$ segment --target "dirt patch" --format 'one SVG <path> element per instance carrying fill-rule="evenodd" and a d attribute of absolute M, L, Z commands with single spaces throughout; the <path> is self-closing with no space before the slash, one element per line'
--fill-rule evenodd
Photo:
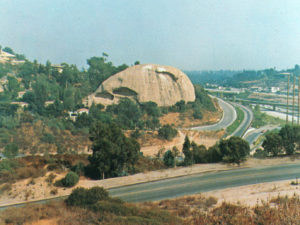
<path fill-rule="evenodd" d="M 163 153 L 165 151 L 169 149 L 171 149 L 175 146 L 181 151 L 184 141 L 185 135 L 180 131 L 178 131 L 178 135 L 171 141 L 162 140 L 158 138 L 150 138 L 146 143 L 145 141 L 145 145 L 141 147 L 141 152 L 142 152 L 144 156 L 154 156 L 158 154 L 159 152 Z"/>
<path fill-rule="evenodd" d="M 171 141 L 162 140 L 156 137 L 154 133 L 152 137 L 148 133 L 149 137 L 145 141 L 141 148 L 141 153 L 142 151 L 145 156 L 154 156 L 158 154 L 160 152 L 162 153 L 169 149 L 172 149 L 175 145 L 181 153 L 185 137 L 187 135 L 192 142 L 193 140 L 196 144 L 200 145 L 204 145 L 207 149 L 208 148 L 214 145 L 225 133 L 226 132 L 222 130 L 220 131 L 207 131 L 185 130 L 183 129 L 178 131 L 178 134 L 176 138 L 175 138 Z"/>
<path fill-rule="evenodd" d="M 214 104 L 217 111 L 213 112 L 205 110 L 202 111 L 203 117 L 202 119 L 195 119 L 193 116 L 193 110 L 186 110 L 188 111 L 182 113 L 176 112 L 171 112 L 160 117 L 160 123 L 163 125 L 168 124 L 173 125 L 176 127 L 186 128 L 199 126 L 212 124 L 216 123 L 221 119 L 223 114 L 221 109 L 217 103 L 217 102 L 214 98 L 213 100 Z"/>
<path fill-rule="evenodd" d="M 187 130 L 182 130 L 183 133 L 189 137 L 190 141 L 194 141 L 197 145 L 203 145 L 207 147 L 208 148 L 212 146 L 219 140 L 224 136 L 225 132 L 224 130 L 216 131 L 205 131 Z"/>
<path fill-rule="evenodd" d="M 231 203 L 236 204 L 240 204 L 244 206 L 251 206 L 260 205 L 271 200 L 273 198 L 280 196 L 287 196 L 291 197 L 295 195 L 300 195 L 300 185 L 291 185 L 291 180 L 286 180 L 284 181 L 280 181 L 264 183 L 257 184 L 237 187 L 214 191 L 203 193 L 204 197 L 213 196 L 219 200 L 218 202 L 219 206 L 223 202 Z"/>
<path fill-rule="evenodd" d="M 57 225 L 57 220 L 55 219 L 45 219 L 41 220 L 29 223 L 25 223 L 24 225 Z"/>

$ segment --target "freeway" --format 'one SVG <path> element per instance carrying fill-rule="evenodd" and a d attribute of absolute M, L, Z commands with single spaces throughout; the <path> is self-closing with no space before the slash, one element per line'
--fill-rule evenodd
<path fill-rule="evenodd" d="M 235 120 L 237 116 L 234 107 L 230 104 L 226 102 L 219 98 L 217 98 L 220 106 L 223 110 L 223 114 L 222 118 L 218 123 L 211 125 L 195 127 L 191 128 L 193 130 L 218 130 L 225 129 L 232 124 Z"/>
<path fill-rule="evenodd" d="M 288 165 L 280 165 L 268 167 L 238 169 L 234 170 L 217 172 L 203 173 L 194 175 L 162 180 L 154 182 L 139 184 L 111 189 L 109 191 L 111 196 L 120 198 L 129 202 L 136 202 L 153 201 L 172 198 L 220 189 L 252 184 L 282 180 L 293 179 L 300 176 L 300 164 L 290 164 Z"/>
<path fill-rule="evenodd" d="M 234 104 L 242 110 L 244 114 L 244 118 L 242 122 L 237 129 L 233 132 L 231 136 L 236 136 L 243 137 L 243 136 L 246 131 L 250 126 L 253 119 L 253 115 L 252 111 L 248 108 L 242 105 L 234 103 Z"/>
<path fill-rule="evenodd" d="M 254 142 L 262 135 L 267 131 L 270 131 L 275 129 L 279 129 L 281 127 L 277 125 L 268 125 L 260 128 L 251 130 L 250 132 L 244 135 L 244 139 L 249 143 L 251 151 L 252 150 L 253 150 L 259 146 L 254 146 Z"/>

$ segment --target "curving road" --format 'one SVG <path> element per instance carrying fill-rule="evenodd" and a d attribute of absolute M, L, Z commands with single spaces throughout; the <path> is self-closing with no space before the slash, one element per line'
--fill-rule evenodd
<path fill-rule="evenodd" d="M 249 144 L 252 151 L 255 146 L 253 145 L 256 140 L 267 131 L 270 131 L 275 129 L 279 129 L 281 127 L 277 125 L 268 125 L 260 128 L 251 130 L 249 133 L 245 134 L 244 138 Z"/>
<path fill-rule="evenodd" d="M 129 202 L 137 202 L 152 201 L 172 198 L 220 189 L 245 185 L 282 180 L 293 179 L 300 176 L 300 164 L 290 164 L 288 165 L 280 165 L 268 167 L 254 168 L 239 169 L 228 171 L 205 173 L 175 178 L 153 182 L 134 185 L 111 189 L 109 191 L 113 197 L 118 197 Z"/>
<path fill-rule="evenodd" d="M 211 125 L 195 127 L 191 128 L 191 130 L 218 130 L 225 129 L 232 124 L 235 120 L 237 116 L 234 107 L 230 104 L 219 98 L 217 98 L 220 106 L 223 110 L 223 114 L 222 118 L 218 123 Z"/>
<path fill-rule="evenodd" d="M 240 104 L 234 103 L 233 104 L 240 108 L 243 112 L 244 114 L 244 118 L 242 122 L 237 129 L 233 132 L 231 136 L 236 136 L 243 137 L 243 136 L 247 130 L 250 126 L 253 119 L 253 112 L 248 108 Z"/>

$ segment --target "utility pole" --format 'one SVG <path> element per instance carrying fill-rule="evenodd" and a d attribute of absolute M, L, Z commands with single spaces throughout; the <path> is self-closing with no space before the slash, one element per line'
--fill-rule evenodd
<path fill-rule="evenodd" d="M 295 86 L 296 78 L 294 73 L 293 77 L 294 81 L 293 79 L 293 99 L 292 114 L 292 126 L 294 123 L 294 117 L 295 103 Z"/>
<path fill-rule="evenodd" d="M 289 101 L 289 86 L 290 78 L 290 74 L 288 74 L 288 78 L 287 91 L 287 103 L 286 118 L 286 125 L 288 122 L 288 115 L 289 109 L 288 111 Z"/>
<path fill-rule="evenodd" d="M 299 123 L 300 111 L 300 89 L 299 91 L 300 85 L 300 78 L 298 75 L 298 113 L 297 124 L 299 127 Z"/>

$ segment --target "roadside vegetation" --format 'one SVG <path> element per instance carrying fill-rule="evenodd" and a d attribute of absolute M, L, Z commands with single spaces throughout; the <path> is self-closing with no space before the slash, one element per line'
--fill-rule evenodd
<path fill-rule="evenodd" d="M 278 131 L 272 131 L 267 133 L 264 140 L 262 145 L 263 149 L 258 149 L 254 155 L 255 156 L 260 157 L 271 156 L 288 155 L 293 155 L 297 153 L 300 149 L 300 126 L 296 126 L 286 125 L 283 127 Z"/>
<path fill-rule="evenodd" d="M 253 108 L 253 117 L 252 126 L 255 128 L 264 127 L 262 126 L 271 125 L 278 125 L 283 126 L 285 123 L 285 121 L 281 119 L 270 116 L 265 113 L 261 112 L 260 107 L 261 106 L 257 105 Z"/>
<path fill-rule="evenodd" d="M 280 196 L 273 198 L 266 202 L 260 202 L 254 207 L 245 206 L 238 204 L 233 204 L 224 202 L 217 205 L 218 199 L 211 197 L 206 198 L 200 195 L 189 196 L 155 202 L 148 202 L 135 204 L 123 202 L 119 199 L 110 197 L 107 191 L 99 187 L 95 187 L 90 189 L 78 188 L 73 190 L 72 194 L 64 201 L 60 200 L 51 202 L 46 204 L 34 204 L 24 207 L 8 209 L 0 213 L 0 220 L 1 224 L 19 224 L 40 223 L 48 221 L 58 225 L 62 224 L 67 225 L 96 224 L 119 225 L 123 224 L 132 225 L 148 224 L 197 225 L 233 224 L 238 225 L 244 225 L 263 224 L 267 225 L 276 224 L 284 225 L 291 224 L 298 224 L 300 212 L 299 204 L 300 200 L 296 194 L 292 197 Z"/>

